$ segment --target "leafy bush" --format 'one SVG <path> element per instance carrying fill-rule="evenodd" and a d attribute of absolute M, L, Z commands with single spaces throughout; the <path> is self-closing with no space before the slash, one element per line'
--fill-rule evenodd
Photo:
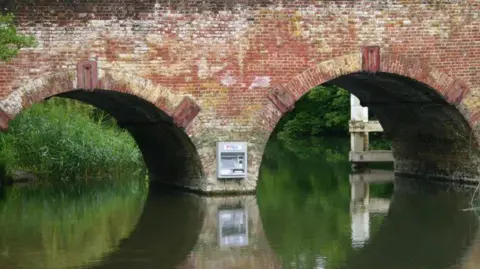
<path fill-rule="evenodd" d="M 26 36 L 17 34 L 17 30 L 14 21 L 14 15 L 10 14 L 2 15 L 0 13 L 0 61 L 7 61 L 16 56 L 18 52 L 21 48 L 35 46 L 36 44 L 34 38 L 30 36 Z"/>
<path fill-rule="evenodd" d="M 95 108 L 75 101 L 58 99 L 54 98 L 42 104 L 35 105 L 24 112 L 11 122 L 8 133 L 0 135 L 0 161 L 5 167 L 8 174 L 16 170 L 22 170 L 34 173 L 41 178 L 55 178 L 65 180 L 75 178 L 87 178 L 102 175 L 107 175 L 118 170 L 138 167 L 141 162 L 141 156 L 134 140 L 127 132 L 121 130 L 112 124 L 104 124 L 106 116 L 98 117 L 98 113 Z M 95 114 L 97 119 L 92 119 Z"/>
<path fill-rule="evenodd" d="M 336 86 L 317 86 L 300 99 L 295 108 L 292 112 L 284 117 L 279 124 L 279 137 L 285 140 L 290 138 L 305 137 L 323 135 L 343 135 L 348 134 L 348 129 L 349 113 L 350 109 L 349 104 L 349 92 Z"/>
<path fill-rule="evenodd" d="M 314 88 L 306 94 L 297 102 L 294 110 L 283 117 L 277 126 L 275 131 L 278 137 L 287 145 L 292 144 L 297 144 L 297 140 L 313 137 L 326 136 L 347 137 L 349 133 L 348 128 L 350 116 L 350 95 L 348 91 L 334 85 L 321 85 Z M 391 149 L 390 142 L 384 133 L 370 133 L 370 149 Z M 372 114 L 370 118 L 375 118 Z"/>

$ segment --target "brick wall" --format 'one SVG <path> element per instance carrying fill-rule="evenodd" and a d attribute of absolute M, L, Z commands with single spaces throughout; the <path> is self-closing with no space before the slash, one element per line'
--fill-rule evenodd
<path fill-rule="evenodd" d="M 340 76 L 362 71 L 361 55 L 362 47 L 373 45 L 380 47 L 382 61 L 379 70 L 413 78 L 433 89 L 459 111 L 470 127 L 475 126 L 480 116 L 478 93 L 480 89 L 480 2 L 475 0 L 456 1 L 420 0 L 356 1 L 313 0 L 309 1 L 250 0 L 210 1 L 182 0 L 177 1 L 89 0 L 2 0 L 0 7 L 16 13 L 21 32 L 34 35 L 40 43 L 35 49 L 26 49 L 12 62 L 0 65 L 0 112 L 1 126 L 27 106 L 48 96 L 76 88 L 75 72 L 78 61 L 92 60 L 98 63 L 100 81 L 113 81 L 99 85 L 111 85 L 106 90 L 128 92 L 155 104 L 172 115 L 174 109 L 187 97 L 202 109 L 185 129 L 200 155 L 207 180 L 202 190 L 251 190 L 255 188 L 257 175 L 265 143 L 271 130 L 283 113 L 268 97 L 269 88 L 282 86 L 296 100 L 312 87 Z M 251 149 L 249 178 L 245 181 L 220 182 L 215 179 L 215 156 L 214 147 L 217 140 L 249 140 Z M 58 82 L 57 76 L 63 77 L 63 83 Z"/>

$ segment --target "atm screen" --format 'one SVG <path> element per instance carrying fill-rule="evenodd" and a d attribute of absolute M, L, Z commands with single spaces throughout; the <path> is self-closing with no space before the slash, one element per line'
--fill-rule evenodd
<path fill-rule="evenodd" d="M 222 168 L 232 169 L 236 167 L 236 156 L 231 156 L 233 155 L 227 156 L 223 155 L 222 157 L 221 164 L 222 164 Z"/>

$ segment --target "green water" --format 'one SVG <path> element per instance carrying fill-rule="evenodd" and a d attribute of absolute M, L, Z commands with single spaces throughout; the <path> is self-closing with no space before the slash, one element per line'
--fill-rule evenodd
<path fill-rule="evenodd" d="M 261 169 L 257 196 L 205 197 L 149 186 L 141 174 L 123 175 L 116 181 L 100 179 L 91 183 L 60 186 L 32 186 L 11 188 L 0 193 L 0 269 L 17 268 L 119 268 L 208 268 L 383 269 L 463 269 L 480 268 L 480 238 L 477 231 L 478 217 L 471 211 L 461 210 L 469 207 L 469 194 L 414 182 L 410 180 L 397 178 L 395 183 L 377 179 L 367 184 L 350 175 L 350 166 L 347 160 L 349 145 L 347 140 L 315 139 L 306 141 L 290 141 L 288 145 L 272 139 L 267 147 Z"/>
<path fill-rule="evenodd" d="M 146 199 L 147 183 L 138 179 L 133 179 L 126 181 L 91 182 L 87 184 L 74 184 L 62 186 L 29 186 L 7 190 L 0 204 L 0 268 L 72 268 L 85 266 L 96 262 L 106 254 L 114 250 L 120 241 L 128 236 L 134 228 L 142 212 L 142 208 Z"/>
<path fill-rule="evenodd" d="M 350 209 L 351 205 L 349 176 L 350 166 L 348 159 L 349 144 L 344 140 L 335 140 L 314 139 L 285 146 L 278 141 L 271 141 L 267 150 L 260 175 L 260 183 L 258 187 L 258 200 L 264 228 L 270 241 L 272 247 L 281 258 L 284 266 L 295 268 L 313 268 L 320 263 L 324 264 L 327 268 L 333 268 L 344 263 L 349 255 L 354 251 L 351 246 L 351 218 Z M 385 198 L 390 198 L 393 190 L 393 183 L 370 185 L 370 197 Z M 370 216 L 369 222 L 371 233 L 375 233 L 385 218 L 387 211 Z"/>

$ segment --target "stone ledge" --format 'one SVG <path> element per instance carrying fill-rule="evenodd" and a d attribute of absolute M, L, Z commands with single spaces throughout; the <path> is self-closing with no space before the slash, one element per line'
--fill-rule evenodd
<path fill-rule="evenodd" d="M 350 152 L 349 155 L 349 161 L 355 163 L 361 163 L 380 162 L 393 162 L 394 160 L 393 156 L 392 151 L 386 150 L 373 150 L 375 151 L 357 152 Z"/>
<path fill-rule="evenodd" d="M 374 132 L 383 132 L 383 129 L 379 121 L 371 121 L 367 122 L 359 121 L 349 121 L 349 132 L 354 133 Z"/>

